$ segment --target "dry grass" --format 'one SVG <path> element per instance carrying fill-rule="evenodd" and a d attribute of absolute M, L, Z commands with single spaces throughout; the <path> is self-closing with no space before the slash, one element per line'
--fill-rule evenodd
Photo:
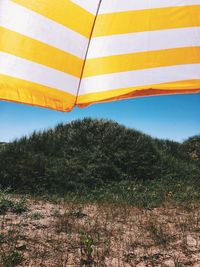
<path fill-rule="evenodd" d="M 20 266 L 33 267 L 46 266 L 53 267 L 76 266 L 96 266 L 101 267 L 106 266 L 110 267 L 149 266 L 196 266 L 200 266 L 200 203 L 195 203 L 185 206 L 166 206 L 149 210 L 141 209 L 126 205 L 105 205 L 101 204 L 91 205 L 79 205 L 71 203 L 53 204 L 49 202 L 37 201 L 33 199 L 29 199 L 29 210 L 21 214 L 15 214 L 9 211 L 5 214 L 0 216 L 0 266 L 7 267 Z"/>

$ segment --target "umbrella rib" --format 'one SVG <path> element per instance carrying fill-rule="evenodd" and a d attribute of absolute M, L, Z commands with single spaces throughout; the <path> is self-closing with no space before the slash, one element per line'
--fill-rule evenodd
<path fill-rule="evenodd" d="M 87 47 L 86 53 L 85 56 L 84 61 L 81 72 L 80 79 L 77 92 L 76 98 L 74 104 L 74 108 L 76 105 L 80 89 L 82 79 L 84 70 L 87 57 L 91 41 L 91 40 L 93 33 L 97 18 L 100 8 L 102 1 L 103 0 L 100 0 L 98 4 L 97 10 L 95 16 L 91 31 L 88 44 Z"/>

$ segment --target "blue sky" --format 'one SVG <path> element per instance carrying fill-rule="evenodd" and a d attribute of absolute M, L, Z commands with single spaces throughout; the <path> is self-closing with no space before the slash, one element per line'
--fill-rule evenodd
<path fill-rule="evenodd" d="M 76 108 L 69 113 L 64 113 L 47 109 L 25 105 L 0 101 L 0 141 L 9 141 L 29 134 L 35 130 L 47 129 L 56 125 L 61 122 L 66 123 L 75 119 L 87 117 L 112 119 L 124 125 L 144 132 L 154 137 L 182 141 L 189 137 L 200 133 L 200 94 L 193 94 L 189 95 L 182 95 L 162 96 L 139 98 L 92 105 L 84 109 Z"/>

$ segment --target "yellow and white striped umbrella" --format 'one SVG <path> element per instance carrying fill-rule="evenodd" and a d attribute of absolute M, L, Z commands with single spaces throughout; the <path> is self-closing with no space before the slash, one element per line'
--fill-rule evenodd
<path fill-rule="evenodd" d="M 49 0 L 0 0 L 0 99 L 50 108 L 63 111 L 69 111 L 76 105 L 83 107 L 93 103 L 135 97 L 153 95 L 190 93 L 200 92 L 200 0 Z"/>

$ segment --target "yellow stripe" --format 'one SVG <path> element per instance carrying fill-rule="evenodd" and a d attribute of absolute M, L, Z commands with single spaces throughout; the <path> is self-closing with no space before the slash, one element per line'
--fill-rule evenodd
<path fill-rule="evenodd" d="M 164 8 L 158 8 L 152 9 L 123 12 L 104 14 L 98 15 L 93 34 L 93 37 L 128 33 L 139 32 L 177 28 L 185 27 L 200 26 L 200 5 L 195 5 L 191 6 L 176 7 Z"/>
<path fill-rule="evenodd" d="M 3 75 L 0 75 L 0 99 L 14 102 L 23 103 L 31 105 L 49 108 L 62 111 L 69 111 L 73 108 L 75 100 L 75 96 L 65 92 L 59 90 L 44 86 L 38 84 L 15 78 Z"/>
<path fill-rule="evenodd" d="M 12 1 L 25 7 L 38 13 L 55 21 L 79 33 L 88 38 L 90 37 L 91 30 L 93 23 L 94 19 L 94 15 L 93 15 L 82 8 L 75 4 L 71 1 L 67 0 L 12 0 Z"/>
<path fill-rule="evenodd" d="M 129 88 L 125 88 L 113 90 L 109 90 L 100 92 L 86 94 L 79 96 L 78 95 L 77 104 L 78 106 L 83 107 L 99 102 L 104 102 L 114 100 L 126 99 L 129 98 L 143 96 L 161 95 L 174 94 L 198 93 L 200 93 L 200 80 L 184 80 L 186 81 L 171 82 L 167 83 L 157 84 L 146 86 L 141 86 Z"/>
<path fill-rule="evenodd" d="M 200 63 L 200 47 L 188 47 L 186 48 L 179 48 L 163 50 L 143 52 L 131 54 L 120 55 L 100 58 L 91 59 L 87 59 L 85 66 L 84 71 L 83 77 L 87 77 L 105 74 L 135 70 L 167 66 L 187 64 Z"/>
<path fill-rule="evenodd" d="M 0 38 L 0 51 L 4 52 L 41 64 L 61 71 L 70 74 L 79 78 L 80 76 L 83 64 L 83 60 L 77 57 L 67 53 L 43 43 L 36 40 L 9 30 L 0 26 L 0 36 L 3 38 Z"/>

